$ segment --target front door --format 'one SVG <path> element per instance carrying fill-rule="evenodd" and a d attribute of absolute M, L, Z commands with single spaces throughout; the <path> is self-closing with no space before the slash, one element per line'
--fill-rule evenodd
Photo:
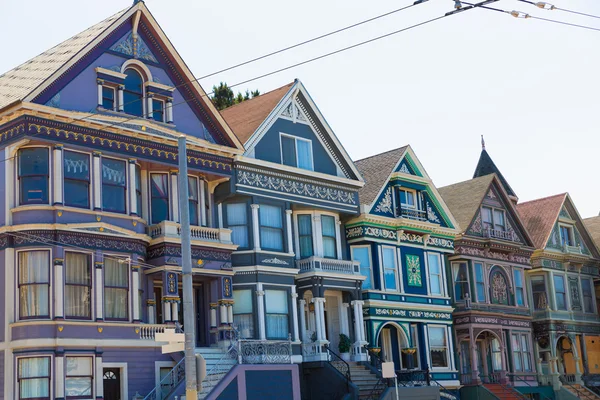
<path fill-rule="evenodd" d="M 103 368 L 103 378 L 104 400 L 122 400 L 121 397 L 120 368 Z"/>
<path fill-rule="evenodd" d="M 337 353 L 339 350 L 339 339 L 341 322 L 340 321 L 339 310 L 338 297 L 334 296 L 326 296 L 325 311 L 327 316 L 326 327 L 327 339 L 329 340 L 331 349 Z"/>
<path fill-rule="evenodd" d="M 206 347 L 210 345 L 208 338 L 208 333 L 210 321 L 207 317 L 208 308 L 207 306 L 209 302 L 208 295 L 205 290 L 205 284 L 203 283 L 200 285 L 195 287 L 195 298 L 196 326 L 196 343 L 198 347 Z"/>

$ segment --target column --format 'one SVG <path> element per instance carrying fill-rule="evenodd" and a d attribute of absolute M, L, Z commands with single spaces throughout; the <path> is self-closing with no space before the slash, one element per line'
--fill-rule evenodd
<path fill-rule="evenodd" d="M 156 318 L 155 309 L 156 301 L 152 299 L 148 299 L 147 302 L 148 322 L 150 324 L 156 324 Z"/>
<path fill-rule="evenodd" d="M 217 205 L 218 217 L 218 228 L 222 229 L 224 227 L 223 222 L 223 207 L 222 203 L 220 203 Z"/>
<path fill-rule="evenodd" d="M 136 216 L 141 215 L 141 210 L 137 210 L 137 189 L 136 191 L 137 185 L 136 165 L 137 159 L 129 159 L 129 183 L 130 211 L 130 215 L 134 215 Z"/>
<path fill-rule="evenodd" d="M 101 165 L 101 152 L 93 151 L 93 176 L 94 210 L 102 210 L 101 195 L 102 178 Z"/>
<path fill-rule="evenodd" d="M 56 319 L 63 319 L 64 315 L 64 287 L 63 283 L 64 279 L 64 265 L 63 267 L 64 259 L 55 258 L 54 261 L 54 279 L 55 307 L 54 314 Z"/>
<path fill-rule="evenodd" d="M 589 372 L 588 358 L 587 351 L 587 346 L 586 341 L 585 334 L 580 334 L 582 335 L 579 335 L 581 347 L 581 352 L 582 352 L 581 356 L 583 365 L 583 374 L 588 376 Z"/>
<path fill-rule="evenodd" d="M 505 347 L 503 342 L 502 341 L 500 347 L 501 357 L 502 369 L 500 372 L 500 382 L 503 383 L 507 383 L 507 373 L 509 373 L 508 368 L 506 357 Z"/>
<path fill-rule="evenodd" d="M 224 325 L 228 323 L 228 316 L 227 307 L 223 300 L 220 300 L 219 302 L 220 318 L 219 325 Z"/>
<path fill-rule="evenodd" d="M 216 312 L 217 307 L 217 303 L 210 303 L 210 326 L 211 330 L 218 328 L 217 327 L 217 310 Z"/>
<path fill-rule="evenodd" d="M 171 313 L 172 309 L 170 303 L 171 302 L 163 297 L 162 301 L 163 305 L 163 323 L 167 323 L 172 322 L 172 318 Z"/>
<path fill-rule="evenodd" d="M 119 85 L 118 90 L 118 110 L 119 112 L 123 112 L 124 110 L 124 87 L 123 85 Z"/>
<path fill-rule="evenodd" d="M 166 113 L 167 123 L 173 123 L 173 104 L 172 99 L 168 99 L 167 101 L 166 108 Z"/>
<path fill-rule="evenodd" d="M 64 364 L 64 353 L 59 353 L 57 352 L 55 356 L 55 367 L 54 376 L 56 377 L 55 382 L 55 399 L 60 400 L 64 399 L 65 395 L 65 380 L 63 379 L 65 375 Z"/>
<path fill-rule="evenodd" d="M 300 329 L 302 342 L 304 343 L 308 342 L 308 340 L 306 332 L 307 331 L 306 324 L 305 314 L 306 300 L 304 299 L 300 299 L 299 302 L 299 308 L 300 314 L 299 312 L 300 322 Z"/>
<path fill-rule="evenodd" d="M 228 316 L 227 320 L 229 325 L 231 325 L 234 323 L 233 304 L 234 303 L 230 302 L 227 305 L 227 316 Z"/>
<path fill-rule="evenodd" d="M 299 332 L 298 319 L 297 300 L 298 296 L 295 286 L 292 286 L 291 289 L 292 290 L 291 297 L 292 308 L 293 330 L 293 340 L 297 343 L 300 339 Z"/>
<path fill-rule="evenodd" d="M 257 284 L 257 289 L 256 293 L 257 297 L 257 306 L 259 329 L 259 339 L 266 340 L 265 314 L 264 302 L 264 298 L 265 292 L 262 290 L 263 288 L 262 282 Z"/>
<path fill-rule="evenodd" d="M 341 225 L 342 225 L 340 220 L 336 217 L 336 232 L 335 230 L 336 238 L 336 249 L 337 259 L 340 260 L 342 259 L 342 242 L 341 237 L 342 239 Z"/>
<path fill-rule="evenodd" d="M 172 319 L 174 322 L 178 322 L 179 320 L 179 313 L 178 315 L 179 309 L 179 305 L 178 301 L 172 301 L 171 306 L 171 311 Z"/>
<path fill-rule="evenodd" d="M 201 226 L 207 226 L 207 218 L 206 197 L 206 193 L 205 195 L 206 187 L 206 183 L 203 178 L 199 180 L 200 188 L 199 194 L 200 198 L 200 210 Z M 222 227 L 222 216 L 218 217 L 220 218 L 219 223 L 221 224 L 220 227 Z"/>
<path fill-rule="evenodd" d="M 102 354 L 96 354 L 95 362 L 95 366 L 96 372 L 94 381 L 96 385 L 96 398 L 103 398 L 103 373 L 102 358 Z"/>
<path fill-rule="evenodd" d="M 96 321 L 103 321 L 103 262 L 95 262 L 95 288 L 96 310 Z"/>
<path fill-rule="evenodd" d="M 147 103 L 146 118 L 151 119 L 153 118 L 153 94 L 148 94 L 147 97 Z"/>
<path fill-rule="evenodd" d="M 315 312 L 315 316 L 316 332 L 317 342 L 321 342 L 323 340 L 322 333 L 321 325 L 320 310 L 320 303 L 319 298 L 313 298 L 312 301 L 314 305 Z"/>
<path fill-rule="evenodd" d="M 354 326 L 355 336 L 356 342 L 357 344 L 363 341 L 362 332 L 362 330 L 360 326 L 361 321 L 360 317 L 360 313 L 358 309 L 358 305 L 357 301 L 352 301 L 351 304 L 353 306 L 354 316 Z"/>
<path fill-rule="evenodd" d="M 97 105 L 99 106 L 103 106 L 103 81 L 101 80 L 97 80 Z"/>
<path fill-rule="evenodd" d="M 477 355 L 477 346 L 476 337 L 474 337 L 474 333 L 471 325 L 469 328 L 469 344 L 471 372 L 471 383 L 476 384 L 479 382 L 478 360 Z"/>
<path fill-rule="evenodd" d="M 139 286 L 140 282 L 140 265 L 135 265 L 131 267 L 132 271 L 132 286 L 131 284 L 132 289 L 133 301 L 132 300 L 133 308 L 133 322 L 138 322 L 142 319 L 139 312 L 140 310 L 140 300 L 138 295 L 140 288 Z"/>
<path fill-rule="evenodd" d="M 179 222 L 179 200 L 178 195 L 179 197 L 178 182 L 178 170 L 171 170 L 170 173 L 171 185 L 171 189 L 170 200 L 172 212 L 172 216 L 170 220 L 175 222 Z"/>
<path fill-rule="evenodd" d="M 291 209 L 287 209 L 285 210 L 286 216 L 286 220 L 287 242 L 287 249 L 289 254 L 293 254 L 294 253 L 294 249 L 292 237 L 292 211 Z"/>
<path fill-rule="evenodd" d="M 570 338 L 573 355 L 573 357 L 575 365 L 575 378 L 577 383 L 581 383 L 581 369 L 579 363 L 581 359 L 579 355 L 579 349 L 577 343 L 577 337 L 576 335 L 568 337 Z"/>
<path fill-rule="evenodd" d="M 340 329 L 341 333 L 350 336 L 349 322 L 348 315 L 348 310 L 350 306 L 350 304 L 348 303 L 343 303 L 341 304 L 342 310 L 341 314 Z"/>
<path fill-rule="evenodd" d="M 64 168 L 63 159 L 63 145 L 59 144 L 54 146 L 54 152 L 53 185 L 53 205 L 63 205 L 63 172 Z"/>
<path fill-rule="evenodd" d="M 324 306 L 326 301 L 325 298 L 317 298 L 319 305 L 319 314 L 318 316 L 320 320 L 321 332 L 321 336 L 323 341 L 327 341 L 326 326 L 324 315 Z"/>
<path fill-rule="evenodd" d="M 259 220 L 259 205 L 257 204 L 251 204 L 252 216 L 253 235 L 254 249 L 256 251 L 261 251 L 260 244 Z"/>

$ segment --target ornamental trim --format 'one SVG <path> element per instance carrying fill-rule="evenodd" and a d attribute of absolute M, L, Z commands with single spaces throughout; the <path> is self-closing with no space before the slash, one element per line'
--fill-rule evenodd
<path fill-rule="evenodd" d="M 374 211 L 377 212 L 388 213 L 392 213 L 393 202 L 392 200 L 391 189 L 392 188 L 388 187 L 383 196 L 381 200 L 377 206 Z"/>

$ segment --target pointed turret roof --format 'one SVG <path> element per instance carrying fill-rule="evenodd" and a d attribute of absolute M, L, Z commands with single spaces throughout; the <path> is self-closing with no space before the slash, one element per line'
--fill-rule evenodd
<path fill-rule="evenodd" d="M 503 187 L 509 196 L 514 197 L 515 202 L 517 200 L 517 196 L 510 186 L 507 181 L 502 174 L 489 155 L 485 147 L 485 143 L 482 136 L 482 151 L 476 168 L 474 173 L 473 178 L 476 178 L 492 174 L 496 174 Z"/>

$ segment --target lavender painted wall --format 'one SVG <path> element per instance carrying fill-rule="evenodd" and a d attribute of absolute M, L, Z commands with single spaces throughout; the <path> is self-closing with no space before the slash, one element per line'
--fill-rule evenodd
<path fill-rule="evenodd" d="M 59 104 L 61 109 L 81 111 L 88 112 L 96 110 L 97 104 L 97 85 L 96 81 L 97 75 L 95 68 L 99 67 L 110 69 L 120 68 L 128 58 L 111 53 L 104 53 L 63 88 L 60 92 L 60 100 Z M 173 94 L 173 103 L 177 105 L 173 108 L 175 128 L 180 131 L 191 135 L 204 138 L 204 132 L 202 124 L 188 104 L 186 104 L 184 96 L 176 89 Z M 163 69 L 155 66 L 147 65 L 154 78 L 162 84 L 169 86 L 175 86 Z"/>
<path fill-rule="evenodd" d="M 4 361 L 5 355 L 4 351 L 0 351 L 0 400 L 4 400 L 4 388 L 5 374 Z"/>
<path fill-rule="evenodd" d="M 0 191 L 0 226 L 4 226 L 6 224 L 5 213 L 5 209 L 6 205 L 5 198 L 6 183 L 5 176 L 5 167 L 6 163 L 2 162 L 4 163 L 0 163 L 0 188 L 3 188 Z"/>
<path fill-rule="evenodd" d="M 5 250 L 1 250 L 0 253 L 0 342 L 3 342 L 5 339 L 5 326 L 6 322 L 5 307 L 4 307 L 7 302 L 6 296 L 5 275 L 6 271 L 5 258 Z M 1 378 L 4 375 L 0 375 Z"/>
<path fill-rule="evenodd" d="M 152 349 L 113 348 L 112 348 L 110 349 L 105 349 L 103 355 L 103 363 L 127 363 L 128 385 L 128 399 L 132 398 L 137 392 L 145 397 L 155 386 L 155 361 L 174 361 L 169 354 L 162 355 L 160 348 Z"/>

